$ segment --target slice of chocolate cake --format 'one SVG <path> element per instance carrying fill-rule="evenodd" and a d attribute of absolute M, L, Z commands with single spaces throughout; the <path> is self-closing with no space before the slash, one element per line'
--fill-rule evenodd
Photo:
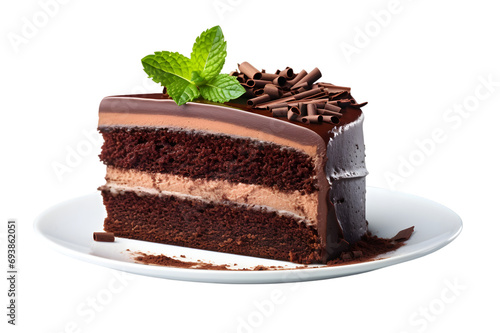
<path fill-rule="evenodd" d="M 364 145 L 362 128 L 363 114 L 346 89 L 326 84 L 302 83 L 293 72 L 283 82 L 291 82 L 296 86 L 278 90 L 274 98 L 244 84 L 249 93 L 260 95 L 247 100 L 250 107 L 240 104 L 187 103 L 179 106 L 165 94 L 115 96 L 103 98 L 99 111 L 99 129 L 105 139 L 100 158 L 107 167 L 106 184 L 100 188 L 107 211 L 104 228 L 115 236 L 217 251 L 304 263 L 323 263 L 335 257 L 366 234 L 365 205 L 365 180 Z M 280 84 L 275 75 L 267 75 L 278 88 Z M 242 75 L 244 82 L 252 79 Z M 283 94 L 287 90 L 294 94 Z"/>

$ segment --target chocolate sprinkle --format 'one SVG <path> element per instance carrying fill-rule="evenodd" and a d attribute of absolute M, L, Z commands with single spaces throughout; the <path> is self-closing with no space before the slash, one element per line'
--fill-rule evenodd
<path fill-rule="evenodd" d="M 114 234 L 115 233 L 109 232 L 95 232 L 94 231 L 93 236 L 94 241 L 99 242 L 114 242 L 115 239 Z"/>

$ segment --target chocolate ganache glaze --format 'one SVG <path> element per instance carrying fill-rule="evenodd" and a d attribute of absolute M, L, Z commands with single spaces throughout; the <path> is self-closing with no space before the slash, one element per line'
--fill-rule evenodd
<path fill-rule="evenodd" d="M 322 258 L 324 262 L 337 256 L 367 233 L 367 223 L 365 217 L 365 177 L 367 173 L 364 160 L 365 154 L 362 127 L 363 115 L 359 108 L 348 106 L 342 108 L 342 115 L 336 124 L 325 122 L 310 124 L 290 120 L 285 117 L 279 118 L 273 117 L 270 111 L 248 107 L 244 98 L 223 104 L 208 102 L 191 102 L 178 107 L 166 94 L 138 94 L 136 95 L 111 96 L 103 99 L 99 111 L 100 115 L 99 124 L 100 129 L 116 126 L 151 126 L 146 123 L 138 124 L 134 115 L 174 116 L 184 121 L 188 128 L 204 130 L 204 123 L 212 122 L 230 124 L 241 131 L 241 136 L 247 136 L 253 139 L 274 142 L 302 150 L 314 158 L 319 191 L 318 198 L 317 230 L 322 242 Z M 161 119 L 154 127 L 170 126 L 169 121 L 166 117 L 163 126 Z"/>

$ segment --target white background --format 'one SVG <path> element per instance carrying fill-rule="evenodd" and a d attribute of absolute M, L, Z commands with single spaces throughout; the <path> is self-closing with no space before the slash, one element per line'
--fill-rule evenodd
<path fill-rule="evenodd" d="M 500 25 L 493 1 L 300 1 L 123 1 L 4 1 L 0 7 L 1 39 L 0 117 L 1 167 L 0 217 L 2 238 L 0 264 L 6 271 L 6 219 L 17 218 L 19 225 L 19 268 L 18 327 L 6 325 L 6 280 L 0 282 L 1 331 L 16 332 L 324 332 L 492 332 L 498 330 L 499 299 L 498 242 L 499 223 L 498 166 L 500 83 L 498 32 Z M 367 148 L 368 184 L 423 196 L 448 206 L 462 217 L 465 228 L 457 240 L 437 252 L 420 259 L 365 274 L 317 282 L 271 285 L 219 285 L 165 280 L 122 274 L 55 253 L 33 233 L 32 223 L 37 214 L 53 204 L 95 191 L 103 182 L 104 170 L 98 159 L 99 144 L 93 143 L 99 102 L 106 95 L 161 90 L 145 76 L 139 59 L 156 50 L 172 50 L 189 55 L 194 38 L 202 31 L 217 24 L 221 25 L 229 45 L 224 73 L 234 69 L 238 62 L 246 61 L 269 71 L 290 66 L 297 70 L 320 67 L 325 81 L 352 87 L 355 98 L 366 102 L 365 140 Z M 61 175 L 53 166 L 67 165 L 69 156 L 79 148 L 81 153 Z M 282 295 L 280 303 L 262 310 L 277 293 Z M 112 298 L 100 305 L 99 301 L 112 287 Z M 438 133 L 440 139 L 431 144 L 433 133 Z M 98 299 L 93 311 L 91 299 Z"/>

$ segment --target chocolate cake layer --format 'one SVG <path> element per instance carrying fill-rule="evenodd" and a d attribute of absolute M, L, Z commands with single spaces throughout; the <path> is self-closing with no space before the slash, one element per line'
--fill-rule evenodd
<path fill-rule="evenodd" d="M 237 183 L 256 184 L 291 192 L 296 190 L 306 193 L 312 193 L 319 190 L 312 157 L 302 152 L 270 143 L 240 138 L 233 138 L 226 135 L 204 134 L 193 131 L 185 131 L 170 129 L 111 127 L 101 127 L 100 130 L 104 138 L 104 143 L 100 157 L 106 165 L 126 169 L 131 169 L 155 173 L 167 173 L 195 179 L 202 178 L 212 180 L 222 179 Z"/>
<path fill-rule="evenodd" d="M 104 226 L 106 231 L 113 232 L 116 236 L 216 251 L 304 263 L 318 262 L 322 261 L 323 247 L 316 228 L 309 227 L 292 217 L 282 215 L 262 209 L 225 204 L 219 204 L 165 195 L 155 195 L 125 191 L 113 194 L 107 190 L 103 190 L 102 195 L 108 214 Z"/>

